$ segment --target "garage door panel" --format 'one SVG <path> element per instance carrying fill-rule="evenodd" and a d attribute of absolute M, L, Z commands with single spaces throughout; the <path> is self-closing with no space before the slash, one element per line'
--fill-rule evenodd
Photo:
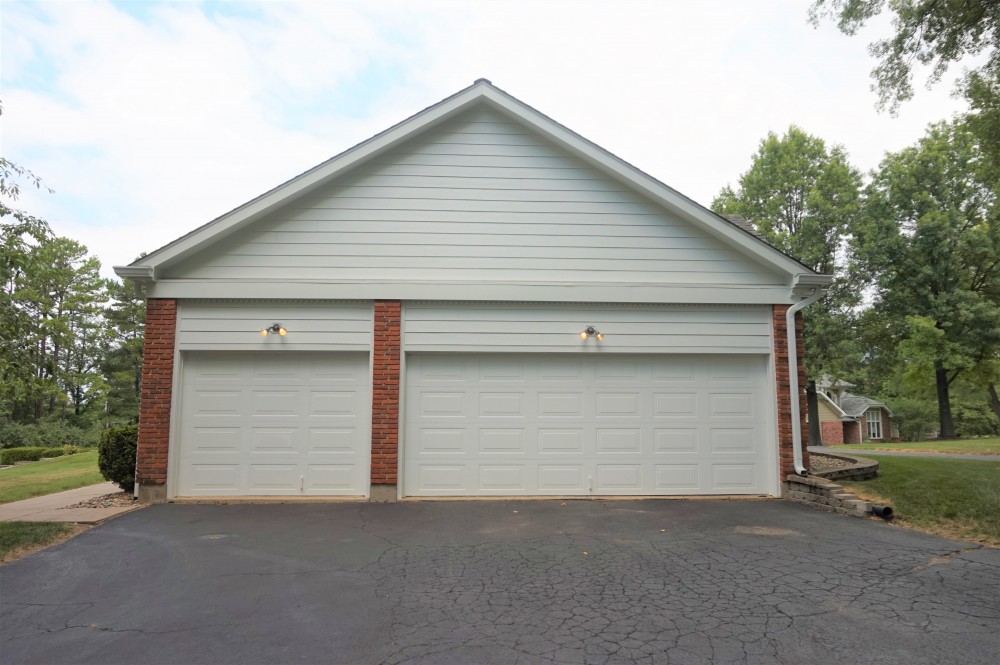
<path fill-rule="evenodd" d="M 526 415 L 523 393 L 508 393 L 488 392 L 479 394 L 478 403 L 478 417 L 483 418 L 522 418 Z"/>
<path fill-rule="evenodd" d="M 519 429 L 483 429 L 479 431 L 479 440 L 478 451 L 484 455 L 524 455 L 528 452 L 525 447 L 525 430 Z"/>
<path fill-rule="evenodd" d="M 657 464 L 653 467 L 654 481 L 654 487 L 659 491 L 666 493 L 682 491 L 686 493 L 698 490 L 701 486 L 699 479 L 699 464 Z"/>
<path fill-rule="evenodd" d="M 658 418 L 696 418 L 698 414 L 698 395 L 694 393 L 657 393 L 653 395 L 653 417 Z"/>
<path fill-rule="evenodd" d="M 712 453 L 754 452 L 756 448 L 755 443 L 756 432 L 751 428 L 711 428 L 710 433 L 710 445 Z"/>
<path fill-rule="evenodd" d="M 348 455 L 353 456 L 357 454 L 356 445 L 359 438 L 358 432 L 356 428 L 336 429 L 317 427 L 310 427 L 307 435 L 308 445 L 308 452 Z"/>
<path fill-rule="evenodd" d="M 642 432 L 639 428 L 631 429 L 609 429 L 599 428 L 595 430 L 596 454 L 613 454 L 642 453 Z"/>
<path fill-rule="evenodd" d="M 212 495 L 289 495 L 322 494 L 366 495 L 368 489 L 370 392 L 366 354 L 332 353 L 263 352 L 223 353 L 196 352 L 184 354 L 180 425 L 177 447 L 176 495 L 183 496 Z"/>
<path fill-rule="evenodd" d="M 735 464 L 713 464 L 712 468 L 713 486 L 734 491 L 752 489 L 756 487 L 757 468 L 752 464 L 739 465 Z"/>
<path fill-rule="evenodd" d="M 550 393 L 544 392 L 537 395 L 537 416 L 542 419 L 547 418 L 578 418 L 583 416 L 584 398 L 583 393 Z"/>
<path fill-rule="evenodd" d="M 596 485 L 595 489 L 598 493 L 621 494 L 633 494 L 642 493 L 644 489 L 643 476 L 643 464 L 596 464 Z"/>
<path fill-rule="evenodd" d="M 540 494 L 582 494 L 587 491 L 584 480 L 584 468 L 582 464 L 539 464 L 538 469 L 538 490 Z"/>
<path fill-rule="evenodd" d="M 479 466 L 479 481 L 478 486 L 485 492 L 489 493 L 493 492 L 521 494 L 527 490 L 526 476 L 526 469 L 524 465 L 506 465 L 484 464 Z"/>
<path fill-rule="evenodd" d="M 772 438 L 768 415 L 766 357 L 702 356 L 560 356 L 485 354 L 455 355 L 415 354 L 407 356 L 403 461 L 403 490 L 406 495 L 547 494 L 611 494 L 774 493 L 776 454 L 766 442 Z M 442 381 L 428 378 L 448 376 L 448 390 L 442 390 Z"/>
<path fill-rule="evenodd" d="M 465 467 L 461 465 L 445 465 L 423 464 L 419 469 L 419 482 L 427 493 L 464 493 L 466 489 L 464 478 Z"/>
<path fill-rule="evenodd" d="M 538 427 L 537 432 L 537 447 L 539 455 L 554 454 L 579 455 L 583 453 L 583 429 L 554 429 Z"/>
<path fill-rule="evenodd" d="M 321 494 L 333 492 L 348 492 L 354 489 L 355 480 L 357 473 L 357 465 L 349 464 L 309 464 L 306 469 L 306 483 L 309 494 Z"/>
<path fill-rule="evenodd" d="M 243 484 L 241 468 L 238 463 L 193 463 L 188 471 L 190 486 L 203 494 L 228 495 L 236 493 Z"/>
<path fill-rule="evenodd" d="M 698 451 L 699 432 L 697 428 L 657 428 L 653 429 L 654 445 L 654 453 L 693 453 Z"/>

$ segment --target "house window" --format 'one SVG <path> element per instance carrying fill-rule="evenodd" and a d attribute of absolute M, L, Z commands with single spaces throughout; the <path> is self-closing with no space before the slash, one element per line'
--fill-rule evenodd
<path fill-rule="evenodd" d="M 881 418 L 881 412 L 877 409 L 868 410 L 866 416 L 868 439 L 882 439 L 882 434 L 881 429 L 882 425 Z"/>

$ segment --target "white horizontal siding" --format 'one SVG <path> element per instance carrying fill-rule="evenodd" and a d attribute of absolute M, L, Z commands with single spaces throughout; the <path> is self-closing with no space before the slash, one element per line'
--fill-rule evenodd
<path fill-rule="evenodd" d="M 264 276 L 290 281 L 341 282 L 353 280 L 387 280 L 398 283 L 421 281 L 449 283 L 466 282 L 691 285 L 714 287 L 729 285 L 783 286 L 785 279 L 687 222 L 665 213 L 660 207 L 493 111 L 479 108 L 362 165 L 330 186 L 295 200 L 245 232 L 166 271 L 166 279 L 233 281 Z M 424 297 L 436 297 L 429 287 Z"/>
<path fill-rule="evenodd" d="M 717 307 L 525 304 L 461 303 L 405 303 L 403 317 L 403 346 L 407 352 L 473 352 L 660 353 L 718 353 L 769 354 L 772 348 L 770 307 Z M 580 339 L 579 332 L 591 325 L 605 335 L 603 341 Z"/>
<path fill-rule="evenodd" d="M 178 309 L 177 348 L 183 351 L 199 350 L 324 351 L 368 351 L 371 345 L 372 323 L 372 307 L 370 303 L 276 302 L 257 302 L 245 303 L 202 301 L 181 301 Z M 288 332 L 285 336 L 274 335 L 262 336 L 259 330 L 277 322 L 287 328 Z"/>

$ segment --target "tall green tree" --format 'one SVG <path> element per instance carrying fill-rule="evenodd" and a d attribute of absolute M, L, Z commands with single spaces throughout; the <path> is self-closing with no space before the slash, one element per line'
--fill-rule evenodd
<path fill-rule="evenodd" d="M 967 72 L 961 83 L 964 89 L 971 83 L 969 76 L 994 80 L 1000 68 L 1000 4 L 994 0 L 815 0 L 810 10 L 810 19 L 814 24 L 831 17 L 845 34 L 854 35 L 872 18 L 887 11 L 892 15 L 894 35 L 872 42 L 868 49 L 878 62 L 872 71 L 873 87 L 878 95 L 880 107 L 895 111 L 900 103 L 913 98 L 913 72 L 915 64 L 930 67 L 929 83 L 939 82 L 950 66 L 969 56 L 985 56 L 984 62 Z"/>
<path fill-rule="evenodd" d="M 102 364 L 102 370 L 108 385 L 107 404 L 107 417 L 112 421 L 125 421 L 137 418 L 138 414 L 144 334 L 145 310 L 145 301 L 130 284 L 113 281 L 109 283 L 108 292 L 111 300 L 104 312 L 109 334 Z"/>
<path fill-rule="evenodd" d="M 996 359 L 1000 341 L 1000 217 L 995 186 L 975 136 L 961 123 L 937 123 L 914 146 L 886 156 L 867 190 L 867 212 L 853 239 L 854 267 L 859 277 L 873 286 L 874 307 L 886 320 L 905 321 L 898 344 L 903 363 L 932 367 L 939 414 L 940 436 L 956 436 L 950 396 L 951 386 L 963 372 L 982 371 Z"/>
<path fill-rule="evenodd" d="M 861 210 L 860 194 L 862 185 L 860 172 L 849 164 L 846 154 L 840 146 L 827 147 L 824 141 L 793 125 L 781 136 L 771 132 L 761 141 L 748 170 L 740 176 L 738 189 L 725 186 L 713 202 L 712 209 L 721 214 L 736 214 L 747 218 L 769 243 L 818 272 L 837 276 L 827 298 L 804 312 L 807 372 L 813 377 L 826 373 L 837 377 L 849 373 L 848 362 L 860 355 L 855 349 L 855 340 L 850 330 L 851 308 L 858 300 L 858 291 L 843 278 L 843 245 Z M 814 380 L 808 386 L 810 413 L 810 440 L 819 441 L 818 408 Z"/>

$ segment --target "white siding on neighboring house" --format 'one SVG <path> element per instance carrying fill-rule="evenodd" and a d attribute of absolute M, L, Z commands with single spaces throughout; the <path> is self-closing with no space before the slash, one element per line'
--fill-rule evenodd
<path fill-rule="evenodd" d="M 178 310 L 177 348 L 182 351 L 207 350 L 368 351 L 371 345 L 372 303 L 302 302 L 251 302 L 181 301 Z M 280 323 L 289 330 L 286 336 L 270 335 L 264 338 L 260 333 L 261 329 L 274 323 Z"/>
<path fill-rule="evenodd" d="M 163 279 L 216 281 L 260 280 L 272 275 L 288 282 L 409 281 L 534 283 L 669 284 L 685 287 L 780 287 L 788 281 L 698 228 L 668 214 L 658 206 L 495 112 L 483 108 L 472 110 L 358 168 L 349 175 L 274 212 L 236 240 L 222 242 L 195 257 L 166 270 Z"/>
<path fill-rule="evenodd" d="M 591 305 L 464 303 L 405 303 L 403 315 L 403 345 L 406 352 L 428 351 L 642 353 L 710 353 L 769 354 L 772 348 L 770 308 L 759 306 Z M 578 333 L 591 325 L 605 335 L 604 340 L 581 340 Z"/>

